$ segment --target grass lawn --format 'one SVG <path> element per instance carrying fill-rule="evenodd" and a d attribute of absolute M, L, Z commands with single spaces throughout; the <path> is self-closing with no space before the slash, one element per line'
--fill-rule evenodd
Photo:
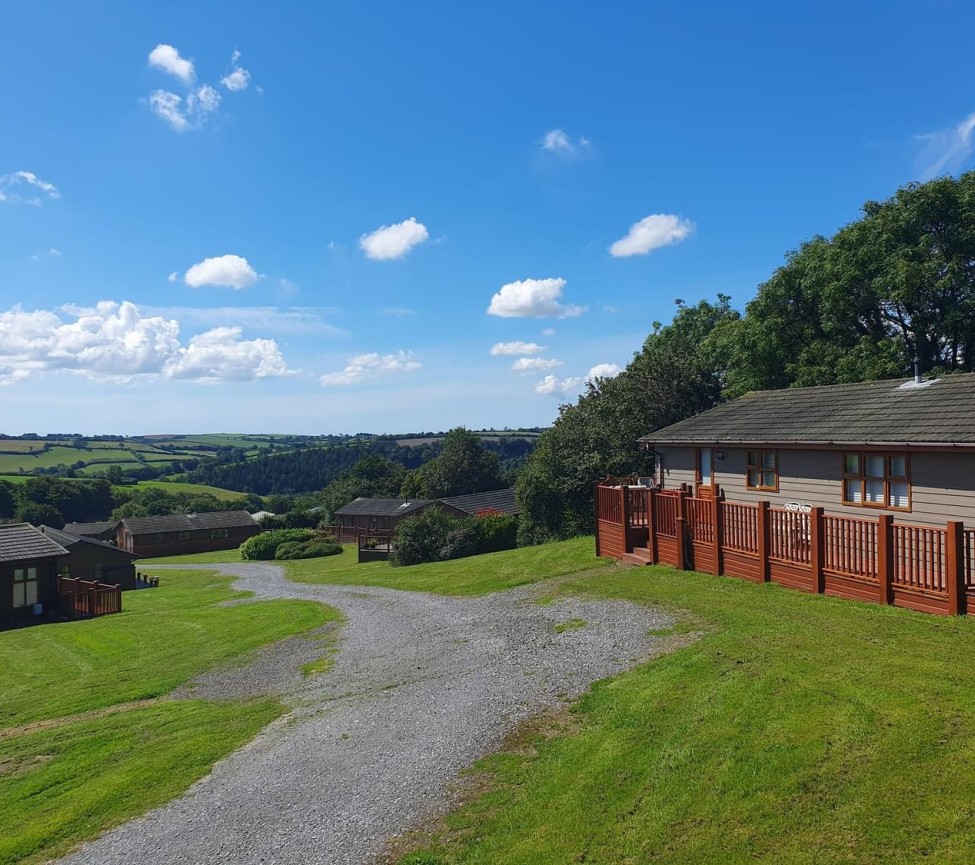
<path fill-rule="evenodd" d="M 691 645 L 596 686 L 573 712 L 572 733 L 554 737 L 526 734 L 509 750 L 479 763 L 481 794 L 449 817 L 430 845 L 402 860 L 413 865 L 456 863 L 879 863 L 969 863 L 975 860 L 975 699 L 970 660 L 975 654 L 975 620 L 935 617 L 669 569 L 612 567 L 563 584 L 561 593 L 621 599 L 682 611 L 679 629 L 702 628 L 705 634 Z"/>
<path fill-rule="evenodd" d="M 154 701 L 197 674 L 240 657 L 249 650 L 316 627 L 338 617 L 337 612 L 314 602 L 276 600 L 222 607 L 221 602 L 246 595 L 230 589 L 231 580 L 206 571 L 167 572 L 159 589 L 124 593 L 124 613 L 88 621 L 46 625 L 0 633 L 0 809 L 0 864 L 34 862 L 62 853 L 76 843 L 171 799 L 208 771 L 214 762 L 249 740 L 284 708 L 275 701 Z"/>
<path fill-rule="evenodd" d="M 238 498 L 246 494 L 240 492 L 208 485 L 179 482 L 157 481 L 139 481 L 136 488 L 156 487 L 171 493 L 209 494 L 219 499 L 226 500 Z M 172 454 L 167 459 L 173 460 Z"/>
<path fill-rule="evenodd" d="M 233 549 L 153 558 L 139 559 L 137 563 L 137 569 L 150 568 L 154 564 L 208 564 L 238 562 L 242 561 L 238 547 Z"/>

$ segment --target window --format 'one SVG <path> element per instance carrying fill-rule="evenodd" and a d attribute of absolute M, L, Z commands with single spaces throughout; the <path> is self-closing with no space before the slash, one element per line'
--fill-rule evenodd
<path fill-rule="evenodd" d="M 843 503 L 855 506 L 911 510 L 908 457 L 904 454 L 864 452 L 860 453 L 845 453 L 843 459 Z"/>
<path fill-rule="evenodd" d="M 15 568 L 13 572 L 13 608 L 24 607 L 38 602 L 38 580 L 36 567 L 28 567 L 26 568 Z"/>
<path fill-rule="evenodd" d="M 748 451 L 747 456 L 746 485 L 748 489 L 778 492 L 779 480 L 777 451 Z"/>
<path fill-rule="evenodd" d="M 221 529 L 210 529 L 210 539 L 214 540 L 218 539 L 229 538 L 229 528 L 223 528 Z"/>

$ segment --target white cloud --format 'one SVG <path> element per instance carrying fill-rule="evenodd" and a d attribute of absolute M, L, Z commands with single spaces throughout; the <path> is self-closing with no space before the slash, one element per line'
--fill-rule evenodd
<path fill-rule="evenodd" d="M 586 377 L 586 381 L 594 381 L 598 379 L 604 379 L 613 378 L 621 372 L 622 368 L 616 364 L 606 363 L 596 365 L 590 370 Z"/>
<path fill-rule="evenodd" d="M 552 336 L 556 334 L 556 330 L 553 328 L 546 328 L 541 331 L 543 336 Z"/>
<path fill-rule="evenodd" d="M 381 355 L 377 353 L 362 354 L 349 359 L 345 368 L 340 372 L 324 374 L 319 380 L 323 386 L 349 385 L 395 373 L 414 371 L 422 367 L 422 364 L 414 360 L 412 352 L 400 351 L 395 354 Z"/>
<path fill-rule="evenodd" d="M 585 307 L 570 305 L 563 306 L 560 301 L 566 281 L 560 278 L 548 278 L 544 279 L 528 279 L 506 284 L 492 297 L 487 314 L 506 318 L 527 317 L 555 317 L 562 318 L 578 316 L 585 311 Z"/>
<path fill-rule="evenodd" d="M 546 395 L 559 394 L 565 394 L 577 392 L 588 382 L 594 382 L 600 379 L 613 378 L 621 372 L 622 368 L 614 364 L 603 363 L 592 367 L 586 376 L 573 376 L 561 379 L 553 375 L 548 375 L 536 384 L 534 389 L 537 393 Z"/>
<path fill-rule="evenodd" d="M 27 204 L 39 206 L 46 200 L 55 200 L 60 198 L 60 192 L 53 184 L 42 179 L 32 172 L 23 170 L 0 176 L 0 202 L 6 201 L 12 204 Z"/>
<path fill-rule="evenodd" d="M 189 380 L 201 383 L 214 383 L 232 381 L 248 381 L 258 378 L 277 377 L 289 374 L 287 365 L 275 341 L 270 339 L 242 340 L 240 327 L 218 327 L 191 338 L 186 348 L 182 348 L 166 362 L 162 373 L 168 378 Z"/>
<path fill-rule="evenodd" d="M 167 277 L 167 282 L 174 283 L 178 280 L 179 276 L 177 271 L 172 271 Z"/>
<path fill-rule="evenodd" d="M 205 382 L 246 380 L 287 374 L 288 369 L 276 343 L 268 339 L 241 340 L 239 328 L 217 328 L 194 337 L 184 347 L 179 338 L 179 322 L 159 316 L 147 316 L 132 302 L 101 301 L 93 308 L 72 311 L 75 320 L 65 322 L 57 313 L 47 310 L 25 311 L 20 305 L 0 314 L 0 383 L 8 384 L 47 372 L 68 371 L 101 381 L 127 382 L 145 375 Z"/>
<path fill-rule="evenodd" d="M 548 375 L 535 385 L 535 391 L 540 394 L 549 395 L 559 393 L 567 393 L 578 389 L 584 382 L 583 377 L 571 377 L 564 379 L 560 379 L 553 375 Z"/>
<path fill-rule="evenodd" d="M 540 353 L 545 347 L 533 342 L 514 341 L 510 342 L 500 342 L 493 345 L 490 350 L 490 354 L 494 356 L 532 355 Z"/>
<path fill-rule="evenodd" d="M 427 228 L 413 217 L 403 222 L 388 226 L 383 226 L 371 233 L 362 235 L 359 244 L 368 258 L 375 260 L 389 260 L 402 258 L 415 246 L 427 240 L 429 236 Z"/>
<path fill-rule="evenodd" d="M 613 257 L 626 257 L 634 255 L 644 255 L 655 249 L 681 242 L 690 235 L 694 228 L 693 222 L 671 214 L 652 214 L 630 226 L 627 236 L 613 243 L 609 251 Z"/>
<path fill-rule="evenodd" d="M 182 99 L 178 94 L 162 90 L 154 90 L 149 97 L 149 105 L 154 114 L 167 122 L 176 132 L 184 132 L 190 128 L 190 124 L 181 107 Z"/>
<path fill-rule="evenodd" d="M 48 250 L 48 254 L 53 257 L 62 257 L 64 253 L 58 249 L 52 247 Z"/>
<path fill-rule="evenodd" d="M 192 83 L 195 75 L 193 63 L 181 56 L 176 48 L 167 44 L 159 44 L 148 54 L 148 62 L 150 66 L 160 69 L 173 75 L 180 79 L 183 83 L 188 85 Z"/>
<path fill-rule="evenodd" d="M 219 107 L 221 97 L 217 90 L 208 84 L 203 84 L 195 92 L 191 92 L 187 99 L 187 110 L 192 115 L 196 114 L 197 116 L 210 113 L 216 111 Z"/>
<path fill-rule="evenodd" d="M 947 172 L 952 173 L 961 168 L 975 150 L 975 113 L 972 113 L 955 126 L 917 137 L 924 142 L 918 155 L 918 169 L 923 180 L 927 180 Z"/>
<path fill-rule="evenodd" d="M 176 318 L 183 323 L 204 326 L 233 326 L 266 333 L 293 335 L 314 334 L 336 337 L 348 335 L 346 331 L 329 323 L 322 318 L 322 314 L 336 311 L 330 308 L 283 308 L 266 306 L 172 307 L 150 307 L 143 307 L 146 312 Z"/>
<path fill-rule="evenodd" d="M 207 258 L 200 262 L 191 266 L 185 273 L 184 278 L 185 283 L 192 287 L 200 287 L 208 285 L 228 287 L 236 289 L 241 289 L 252 284 L 258 279 L 258 275 L 253 269 L 245 258 L 235 255 L 223 255 L 218 257 Z"/>
<path fill-rule="evenodd" d="M 531 357 L 522 357 L 515 361 L 512 365 L 511 369 L 515 372 L 521 374 L 526 374 L 535 372 L 546 369 L 551 369 L 559 367 L 563 365 L 562 360 Z"/>
<path fill-rule="evenodd" d="M 541 146 L 544 151 L 556 154 L 564 158 L 570 158 L 582 156 L 591 149 L 591 139 L 581 136 L 574 141 L 562 128 L 557 128 L 547 132 L 541 140 Z"/>
<path fill-rule="evenodd" d="M 249 84 L 250 76 L 250 72 L 237 64 L 240 57 L 240 52 L 235 50 L 233 53 L 231 62 L 233 69 L 230 73 L 221 79 L 221 83 L 230 91 L 237 92 L 245 90 Z"/>

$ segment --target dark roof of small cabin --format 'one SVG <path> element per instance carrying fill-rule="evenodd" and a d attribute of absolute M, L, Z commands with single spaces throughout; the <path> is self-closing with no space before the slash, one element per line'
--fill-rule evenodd
<path fill-rule="evenodd" d="M 130 534 L 136 535 L 160 532 L 195 531 L 222 528 L 245 527 L 254 527 L 258 525 L 248 512 L 242 510 L 232 511 L 208 512 L 193 514 L 185 514 L 163 515 L 139 518 L 124 518 L 120 521 Z"/>
<path fill-rule="evenodd" d="M 410 500 L 404 499 L 372 498 L 359 497 L 334 513 L 338 516 L 361 516 L 374 517 L 399 516 L 413 512 L 432 503 L 433 500 L 425 499 L 416 499 Z"/>
<path fill-rule="evenodd" d="M 0 562 L 13 562 L 25 560 L 52 558 L 69 554 L 67 550 L 29 523 L 0 524 Z"/>
<path fill-rule="evenodd" d="M 848 384 L 754 392 L 643 437 L 639 441 L 654 444 L 759 444 L 892 446 L 919 445 L 943 446 L 948 445 L 975 446 L 975 374 L 954 374 L 915 385 L 912 379 L 885 380 Z"/>
<path fill-rule="evenodd" d="M 79 522 L 69 523 L 65 525 L 64 530 L 70 534 L 80 536 L 98 535 L 115 529 L 118 524 L 118 520 L 108 520 L 110 521 L 90 522 Z"/>
<path fill-rule="evenodd" d="M 101 540 L 81 535 L 75 535 L 63 530 L 60 530 L 44 525 L 38 527 L 41 532 L 70 552 L 72 547 L 79 545 L 100 549 L 132 559 L 140 558 L 138 555 Z"/>
<path fill-rule="evenodd" d="M 492 509 L 505 514 L 514 515 L 519 512 L 514 489 L 504 489 L 472 494 L 442 498 L 438 501 L 467 513 L 473 514 L 485 509 Z"/>

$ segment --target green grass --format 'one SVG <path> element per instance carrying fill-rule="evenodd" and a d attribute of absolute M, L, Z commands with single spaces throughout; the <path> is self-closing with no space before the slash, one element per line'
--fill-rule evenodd
<path fill-rule="evenodd" d="M 583 619 L 575 617 L 564 622 L 558 624 L 554 626 L 554 631 L 557 633 L 562 633 L 584 629 L 588 623 Z"/>
<path fill-rule="evenodd" d="M 226 500 L 238 498 L 245 494 L 240 492 L 208 485 L 178 482 L 158 481 L 141 481 L 137 484 L 137 488 L 150 487 L 156 487 L 171 493 L 210 494 L 219 499 Z"/>
<path fill-rule="evenodd" d="M 123 594 L 124 613 L 87 621 L 45 625 L 0 633 L 0 853 L 0 865 L 43 860 L 181 793 L 221 758 L 250 739 L 284 708 L 274 701 L 158 701 L 182 683 L 210 668 L 240 660 L 250 650 L 338 619 L 339 612 L 313 602 L 277 600 L 227 606 L 223 602 L 247 596 L 230 588 L 231 579 L 206 571 L 166 571 L 159 588 Z"/>
<path fill-rule="evenodd" d="M 143 559 L 138 560 L 137 569 L 150 568 L 154 564 L 207 564 L 230 563 L 242 561 L 238 547 L 227 550 L 222 550 Z"/>
<path fill-rule="evenodd" d="M 480 788 L 486 790 L 448 818 L 444 831 L 403 863 L 711 863 L 968 863 L 975 860 L 975 699 L 970 660 L 975 654 L 975 620 L 941 618 L 663 568 L 611 568 L 562 584 L 562 593 L 625 600 L 681 611 L 675 633 L 703 630 L 698 641 L 594 687 L 555 736 L 526 733 L 510 749 L 479 763 Z"/>
<path fill-rule="evenodd" d="M 284 562 L 289 579 L 297 582 L 348 585 L 378 586 L 403 590 L 432 592 L 449 595 L 476 596 L 507 589 L 544 579 L 596 569 L 601 570 L 609 566 L 608 560 L 594 558 L 592 538 L 580 538 L 560 543 L 500 552 L 451 561 L 396 568 L 383 561 L 358 564 L 355 545 L 347 546 L 341 556 Z"/>

